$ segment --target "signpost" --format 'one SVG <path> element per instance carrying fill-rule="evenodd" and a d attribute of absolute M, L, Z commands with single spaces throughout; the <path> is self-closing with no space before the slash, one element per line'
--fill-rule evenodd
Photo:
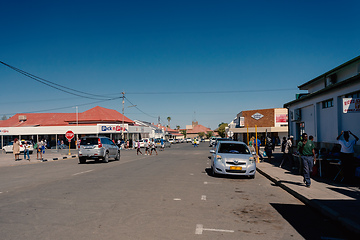
<path fill-rule="evenodd" d="M 70 150 L 70 145 L 71 141 L 74 137 L 74 131 L 73 133 L 70 129 L 69 131 L 67 131 L 65 135 L 68 140 L 69 144 L 69 154 L 67 155 L 71 155 Z"/>

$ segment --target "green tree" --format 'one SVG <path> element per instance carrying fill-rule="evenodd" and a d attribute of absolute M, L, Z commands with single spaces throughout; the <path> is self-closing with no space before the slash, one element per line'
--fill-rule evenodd
<path fill-rule="evenodd" d="M 178 126 L 177 124 L 176 129 L 179 130 L 180 128 L 179 124 Z"/>
<path fill-rule="evenodd" d="M 167 117 L 168 125 L 169 129 L 170 127 L 170 125 L 171 117 Z"/>
<path fill-rule="evenodd" d="M 184 130 L 180 130 L 180 133 L 184 135 L 184 139 L 185 137 L 186 139 L 187 131 L 185 128 Z"/>
<path fill-rule="evenodd" d="M 209 139 L 213 136 L 213 132 L 212 131 L 208 131 L 206 134 L 206 138 Z"/>
<path fill-rule="evenodd" d="M 205 133 L 203 132 L 199 132 L 198 135 L 201 139 L 202 138 L 205 136 Z"/>
<path fill-rule="evenodd" d="M 5 116 L 4 114 L 1 120 L 7 120 L 6 114 Z"/>
<path fill-rule="evenodd" d="M 224 123 L 220 124 L 220 125 L 218 129 L 218 132 L 220 136 L 220 137 L 224 138 L 226 136 L 225 129 L 225 128 L 229 126 L 228 125 L 227 123 Z"/>

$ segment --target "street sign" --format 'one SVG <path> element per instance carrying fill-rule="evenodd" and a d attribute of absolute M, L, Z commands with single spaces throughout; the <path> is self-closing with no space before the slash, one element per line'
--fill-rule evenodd
<path fill-rule="evenodd" d="M 72 138 L 73 140 L 74 136 L 74 131 L 73 133 L 70 129 L 69 131 L 67 131 L 65 135 L 69 142 L 70 141 L 71 141 Z"/>

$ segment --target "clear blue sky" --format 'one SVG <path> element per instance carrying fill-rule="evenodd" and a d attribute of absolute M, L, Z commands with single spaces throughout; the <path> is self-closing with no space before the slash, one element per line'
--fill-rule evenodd
<path fill-rule="evenodd" d="M 159 115 L 163 124 L 167 124 L 166 117 L 171 116 L 171 127 L 179 125 L 183 128 L 196 118 L 200 124 L 214 129 L 222 122 L 229 122 L 242 110 L 282 107 L 284 103 L 292 101 L 298 91 L 298 86 L 359 55 L 360 45 L 359 17 L 360 1 L 269 0 L 185 1 L 106 1 L 75 1 L 41 1 L 14 0 L 0 2 L 0 60 L 15 67 L 52 82 L 87 93 L 116 97 L 124 90 L 131 103 L 126 101 L 125 115 L 129 118 L 156 122 Z M 80 113 L 97 105 L 122 112 L 121 99 L 92 103 L 98 100 L 78 97 L 53 89 L 0 64 L 1 93 L 0 98 L 0 117 L 22 112 L 76 112 L 74 106 L 79 106 Z M 135 103 L 137 107 L 127 108 Z"/>

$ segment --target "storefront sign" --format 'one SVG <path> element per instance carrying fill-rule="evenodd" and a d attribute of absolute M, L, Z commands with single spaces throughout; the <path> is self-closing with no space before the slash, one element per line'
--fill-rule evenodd
<path fill-rule="evenodd" d="M 123 126 L 117 125 L 99 125 L 99 131 L 102 132 L 123 132 L 121 131 L 127 132 L 128 130 L 127 131 L 127 126 L 121 127 Z"/>
<path fill-rule="evenodd" d="M 276 117 L 276 123 L 287 123 L 288 121 L 288 115 L 286 114 L 277 114 Z"/>
<path fill-rule="evenodd" d="M 360 98 L 343 98 L 343 113 L 349 113 L 360 112 Z"/>
<path fill-rule="evenodd" d="M 251 116 L 251 117 L 256 120 L 258 120 L 262 118 L 263 117 L 265 116 L 259 113 L 256 113 Z"/>
<path fill-rule="evenodd" d="M 4 134 L 9 133 L 9 130 L 5 129 L 0 129 L 0 134 Z"/>

